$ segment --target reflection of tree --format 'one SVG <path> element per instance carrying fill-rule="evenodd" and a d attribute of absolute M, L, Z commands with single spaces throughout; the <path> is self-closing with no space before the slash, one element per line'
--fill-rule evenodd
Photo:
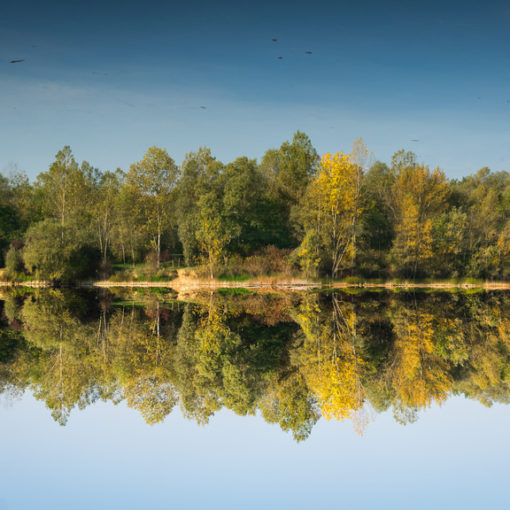
<path fill-rule="evenodd" d="M 94 364 L 89 361 L 90 353 L 88 346 L 95 330 L 89 325 L 82 323 L 77 317 L 78 308 L 82 304 L 79 300 L 69 299 L 60 291 L 48 291 L 43 299 L 38 298 L 25 300 L 21 314 L 24 326 L 25 337 L 29 344 L 38 349 L 37 353 L 32 352 L 38 362 L 35 370 L 24 362 L 18 363 L 19 369 L 30 370 L 26 374 L 30 381 L 30 386 L 36 398 L 44 400 L 56 421 L 62 424 L 66 423 L 70 411 L 76 404 L 80 408 L 84 408 L 98 397 Z"/>
<path fill-rule="evenodd" d="M 176 361 L 177 385 L 180 391 L 182 405 L 186 414 L 193 417 L 200 423 L 205 423 L 214 412 L 224 406 L 241 415 L 256 413 L 258 403 L 265 393 L 270 380 L 279 368 L 283 349 L 287 336 L 288 326 L 262 326 L 239 313 L 233 322 L 224 307 L 218 296 L 211 298 L 207 306 L 200 308 L 188 306 L 183 317 L 183 323 L 179 333 Z"/>
<path fill-rule="evenodd" d="M 15 395 L 27 388 L 47 405 L 56 421 L 64 425 L 73 407 L 82 408 L 99 399 L 117 402 L 124 400 L 150 424 L 163 421 L 178 403 L 186 416 L 205 424 L 216 411 L 224 407 L 242 415 L 261 413 L 265 420 L 291 432 L 297 441 L 306 438 L 321 415 L 329 419 L 353 419 L 355 428 L 361 431 L 366 423 L 366 403 L 378 412 L 392 407 L 396 419 L 404 424 L 416 420 L 418 411 L 457 392 L 487 404 L 510 401 L 510 301 L 505 294 L 447 295 L 383 295 L 383 300 L 364 295 L 303 295 L 299 298 L 279 300 L 274 297 L 210 295 L 193 304 L 171 306 L 153 295 L 138 306 L 132 303 L 112 307 L 68 290 L 36 291 L 25 298 L 10 296 L 2 312 L 12 328 L 0 327 L 0 391 Z M 263 315 L 264 306 L 270 307 L 268 318 Z"/>
<path fill-rule="evenodd" d="M 160 315 L 161 311 L 156 304 L 156 311 L 149 309 L 149 317 L 136 308 L 117 310 L 111 317 L 108 326 L 109 332 L 108 336 L 110 355 L 110 366 L 106 367 L 108 371 L 113 372 L 114 378 L 129 406 L 139 411 L 148 423 L 152 424 L 162 421 L 170 413 L 177 402 L 177 398 L 172 385 L 168 382 L 171 364 L 172 337 L 166 338 L 167 328 L 161 329 Z M 169 330 L 173 334 L 173 327 Z"/>
<path fill-rule="evenodd" d="M 364 362 L 357 350 L 356 313 L 352 303 L 342 302 L 337 295 L 333 295 L 330 309 L 321 309 L 315 297 L 310 296 L 303 300 L 296 317 L 297 322 L 301 325 L 305 339 L 300 358 L 302 363 L 300 368 L 310 389 L 315 396 L 323 415 L 328 419 L 333 417 L 337 419 L 353 418 L 355 413 L 362 408 L 365 396 L 361 380 Z"/>
<path fill-rule="evenodd" d="M 259 403 L 259 407 L 265 420 L 270 423 L 278 423 L 283 431 L 291 431 L 295 439 L 299 441 L 306 439 L 310 434 L 313 427 L 320 417 L 313 398 L 309 391 L 304 377 L 298 371 L 293 371 L 287 374 L 279 374 L 271 379 L 266 392 Z"/>
<path fill-rule="evenodd" d="M 477 399 L 486 405 L 490 405 L 494 402 L 510 403 L 510 301 L 502 296 L 491 296 L 491 299 L 484 300 L 472 297 L 467 304 L 473 319 L 468 323 L 463 325 L 463 329 L 467 354 L 466 361 L 459 367 L 455 390 L 463 393 L 467 396 Z"/>
<path fill-rule="evenodd" d="M 436 354 L 434 340 L 436 332 L 433 315 L 401 304 L 392 315 L 392 320 L 395 333 L 395 341 L 392 356 L 389 362 L 391 373 L 391 383 L 397 396 L 398 402 L 403 408 L 420 408 L 428 406 L 434 400 L 439 403 L 443 401 L 451 387 L 451 379 L 446 361 Z"/>

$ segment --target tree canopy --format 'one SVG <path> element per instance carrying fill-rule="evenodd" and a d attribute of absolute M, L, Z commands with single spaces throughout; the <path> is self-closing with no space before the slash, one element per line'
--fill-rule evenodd
<path fill-rule="evenodd" d="M 510 277 L 510 174 L 505 171 L 494 173 L 485 168 L 460 180 L 448 179 L 443 171 L 418 162 L 415 154 L 399 149 L 388 164 L 373 159 L 362 139 L 357 139 L 349 153 L 326 153 L 320 158 L 307 134 L 297 131 L 292 139 L 265 153 L 260 161 L 242 156 L 227 164 L 217 160 L 206 146 L 188 154 L 179 166 L 165 149 L 153 146 L 125 172 L 120 169 L 102 171 L 85 162 L 79 164 L 68 145 L 56 154 L 54 162 L 31 183 L 23 173 L 0 178 L 0 252 L 9 274 L 60 280 L 72 280 L 110 274 L 117 265 L 145 263 L 157 275 L 169 260 L 184 261 L 187 266 L 202 266 L 210 276 L 234 274 L 258 275 L 284 271 L 292 275 L 377 278 L 465 278 L 504 279 Z"/>

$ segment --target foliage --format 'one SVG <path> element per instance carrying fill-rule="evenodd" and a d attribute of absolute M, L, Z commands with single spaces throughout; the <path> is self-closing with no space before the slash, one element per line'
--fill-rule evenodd
<path fill-rule="evenodd" d="M 349 155 L 325 153 L 320 159 L 308 136 L 300 131 L 278 148 L 267 150 L 260 162 L 243 156 L 223 165 L 204 147 L 188 154 L 179 167 L 164 149 L 151 146 L 140 161 L 133 163 L 128 170 L 101 171 L 86 162 L 78 163 L 68 145 L 58 152 L 47 171 L 41 172 L 32 184 L 23 172 L 0 178 L 0 257 L 4 261 L 9 251 L 9 271 L 22 269 L 19 258 L 22 253 L 27 278 L 36 277 L 73 280 L 96 276 L 109 277 L 117 264 L 136 266 L 145 261 L 147 279 L 160 277 L 165 260 L 177 265 L 204 265 L 196 270 L 212 275 L 347 277 L 390 279 L 447 278 L 510 279 L 510 174 L 505 171 L 493 173 L 486 167 L 460 180 L 448 180 L 441 169 L 432 170 L 417 161 L 416 155 L 403 149 L 395 153 L 389 165 L 373 159 L 361 138 L 355 142 Z"/>
<path fill-rule="evenodd" d="M 337 276 L 340 271 L 351 268 L 355 264 L 356 248 L 357 220 L 362 211 L 360 200 L 360 193 L 363 175 L 363 171 L 361 167 L 351 161 L 351 156 L 338 153 L 332 155 L 328 153 L 322 157 L 321 164 L 317 177 L 310 185 L 304 199 L 303 214 L 306 233 L 304 240 L 298 252 L 306 268 L 318 267 L 323 269 L 329 267 L 332 277 Z"/>
<path fill-rule="evenodd" d="M 64 426 L 74 407 L 85 408 L 96 400 L 125 401 L 150 424 L 161 422 L 179 405 L 187 417 L 204 424 L 223 406 L 241 415 L 260 413 L 270 423 L 276 423 L 299 440 L 306 439 L 319 418 L 349 420 L 360 434 L 367 424 L 367 405 L 378 412 L 392 409 L 397 421 L 406 424 L 416 420 L 420 410 L 459 393 L 488 405 L 494 402 L 510 403 L 510 302 L 506 293 L 458 294 L 386 294 L 376 299 L 371 295 L 327 294 L 308 293 L 290 300 L 285 296 L 233 293 L 205 295 L 194 304 L 164 303 L 161 295 L 146 294 L 137 307 L 127 301 L 111 307 L 112 297 L 103 293 L 101 300 L 87 293 L 45 289 L 26 295 L 8 294 L 4 311 L 11 328 L 0 327 L 0 392 L 18 393 L 28 389 L 39 399 L 45 402 L 55 420 Z"/>

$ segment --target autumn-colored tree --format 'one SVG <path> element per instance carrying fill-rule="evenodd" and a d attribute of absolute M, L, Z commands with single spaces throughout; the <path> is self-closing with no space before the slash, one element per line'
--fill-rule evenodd
<path fill-rule="evenodd" d="M 449 192 L 449 187 L 443 172 L 437 168 L 432 172 L 424 164 L 402 168 L 393 186 L 393 208 L 396 222 L 395 229 L 396 236 L 393 244 L 392 255 L 396 271 L 404 275 L 416 277 L 419 273 L 423 273 L 432 257 L 433 239 L 432 233 L 433 225 L 432 221 L 435 216 L 440 214 L 446 209 Z"/>
<path fill-rule="evenodd" d="M 339 153 L 332 155 L 328 153 L 322 157 L 319 172 L 308 188 L 303 204 L 303 222 L 305 226 L 305 238 L 298 252 L 304 266 L 309 268 L 316 267 L 323 268 L 328 267 L 332 277 L 337 276 L 340 271 L 353 267 L 355 262 L 358 219 L 362 211 L 360 197 L 363 174 L 363 169 L 358 165 L 352 162 L 350 156 Z"/>

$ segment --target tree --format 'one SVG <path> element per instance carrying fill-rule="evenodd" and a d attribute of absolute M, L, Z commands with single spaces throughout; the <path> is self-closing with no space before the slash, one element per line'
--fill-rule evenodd
<path fill-rule="evenodd" d="M 431 270 L 434 275 L 445 277 L 451 276 L 457 277 L 464 273 L 465 269 L 465 256 L 468 252 L 467 238 L 468 222 L 467 215 L 461 210 L 454 207 L 452 209 L 433 219 L 433 227 L 432 231 L 433 243 L 433 264 Z"/>
<path fill-rule="evenodd" d="M 308 136 L 302 132 L 298 131 L 294 134 L 292 142 L 284 142 L 277 153 L 267 153 L 263 161 L 266 172 L 275 176 L 275 184 L 276 196 L 281 208 L 281 220 L 290 234 L 289 241 L 295 246 L 299 240 L 300 234 L 297 230 L 298 226 L 299 204 L 311 180 L 316 173 L 318 165 L 320 159 Z"/>
<path fill-rule="evenodd" d="M 79 236 L 82 240 L 88 238 L 90 234 L 89 224 L 90 198 L 94 184 L 94 180 L 97 175 L 94 169 L 84 162 L 81 169 L 76 162 L 69 146 L 65 146 L 62 150 L 58 152 L 54 161 L 47 172 L 39 174 L 35 186 L 35 191 L 40 202 L 44 217 L 53 219 L 60 227 L 60 236 L 63 243 L 67 226 L 73 228 L 73 237 Z"/>
<path fill-rule="evenodd" d="M 32 197 L 32 187 L 29 182 L 27 176 L 22 172 L 17 171 L 6 178 L 0 174 L 0 264 L 10 243 L 20 240 L 31 222 L 35 219 L 34 209 Z"/>
<path fill-rule="evenodd" d="M 249 254 L 255 249 L 277 240 L 276 229 L 273 223 L 275 210 L 272 203 L 265 194 L 265 181 L 257 166 L 256 161 L 243 157 L 227 165 L 224 170 L 225 190 L 224 188 L 223 207 L 228 221 L 239 233 L 230 244 L 230 249 L 236 253 Z"/>
<path fill-rule="evenodd" d="M 200 253 L 200 248 L 197 234 L 199 226 L 198 202 L 200 198 L 199 184 L 206 172 L 209 165 L 214 165 L 215 159 L 211 154 L 211 150 L 205 147 L 201 147 L 195 152 L 191 152 L 187 154 L 181 166 L 181 175 L 176 190 L 177 220 L 179 239 L 182 245 L 185 263 L 189 265 L 196 263 Z"/>
<path fill-rule="evenodd" d="M 310 138 L 303 132 L 297 131 L 294 135 L 291 143 L 286 142 L 281 145 L 279 152 L 279 170 L 276 178 L 280 195 L 292 205 L 296 205 L 302 197 L 311 178 L 315 175 L 319 161 L 319 157 L 311 142 Z"/>
<path fill-rule="evenodd" d="M 218 162 L 209 165 L 206 173 L 199 182 L 200 196 L 197 204 L 198 222 L 197 238 L 201 251 L 205 254 L 211 278 L 213 278 L 216 269 L 220 261 L 226 254 L 227 247 L 232 240 L 240 234 L 240 227 L 233 222 L 225 213 L 224 204 L 224 181 L 222 173 L 223 165 Z"/>
<path fill-rule="evenodd" d="M 328 153 L 322 157 L 319 172 L 315 180 L 310 184 L 303 202 L 305 233 L 305 238 L 298 252 L 300 256 L 305 262 L 312 257 L 320 267 L 329 266 L 331 276 L 335 278 L 341 270 L 353 267 L 356 253 L 357 220 L 362 210 L 360 199 L 361 187 L 363 172 L 362 168 L 352 162 L 350 156 L 339 153 L 332 155 Z"/>
<path fill-rule="evenodd" d="M 123 175 L 119 169 L 115 172 L 106 172 L 101 175 L 98 185 L 94 205 L 94 212 L 93 216 L 96 227 L 97 237 L 102 257 L 103 268 L 106 265 L 108 253 L 111 247 L 114 236 L 114 230 L 117 223 L 117 204 Z"/>
<path fill-rule="evenodd" d="M 164 232 L 169 227 L 171 207 L 171 195 L 178 177 L 178 168 L 166 150 L 154 146 L 149 148 L 142 160 L 131 165 L 130 170 L 126 177 L 128 186 L 132 188 L 136 197 L 136 204 L 138 211 L 145 220 L 144 226 L 150 240 L 150 244 L 155 250 L 157 254 L 157 266 L 159 270 L 161 257 L 161 239 Z"/>
<path fill-rule="evenodd" d="M 425 165 L 402 167 L 392 189 L 395 219 L 395 229 L 396 235 L 392 251 L 392 256 L 396 270 L 405 275 L 416 277 L 419 273 L 423 274 L 432 257 L 432 219 L 446 210 L 449 191 L 449 187 L 444 174 L 440 169 L 436 169 L 432 172 Z"/>
<path fill-rule="evenodd" d="M 394 172 L 384 163 L 377 161 L 371 167 L 365 175 L 361 194 L 364 211 L 361 216 L 362 231 L 361 236 L 361 258 L 359 266 L 362 274 L 371 277 L 384 275 L 387 265 L 387 254 L 391 248 L 394 237 L 394 216 L 392 210 L 392 204 L 391 193 L 395 178 Z"/>

